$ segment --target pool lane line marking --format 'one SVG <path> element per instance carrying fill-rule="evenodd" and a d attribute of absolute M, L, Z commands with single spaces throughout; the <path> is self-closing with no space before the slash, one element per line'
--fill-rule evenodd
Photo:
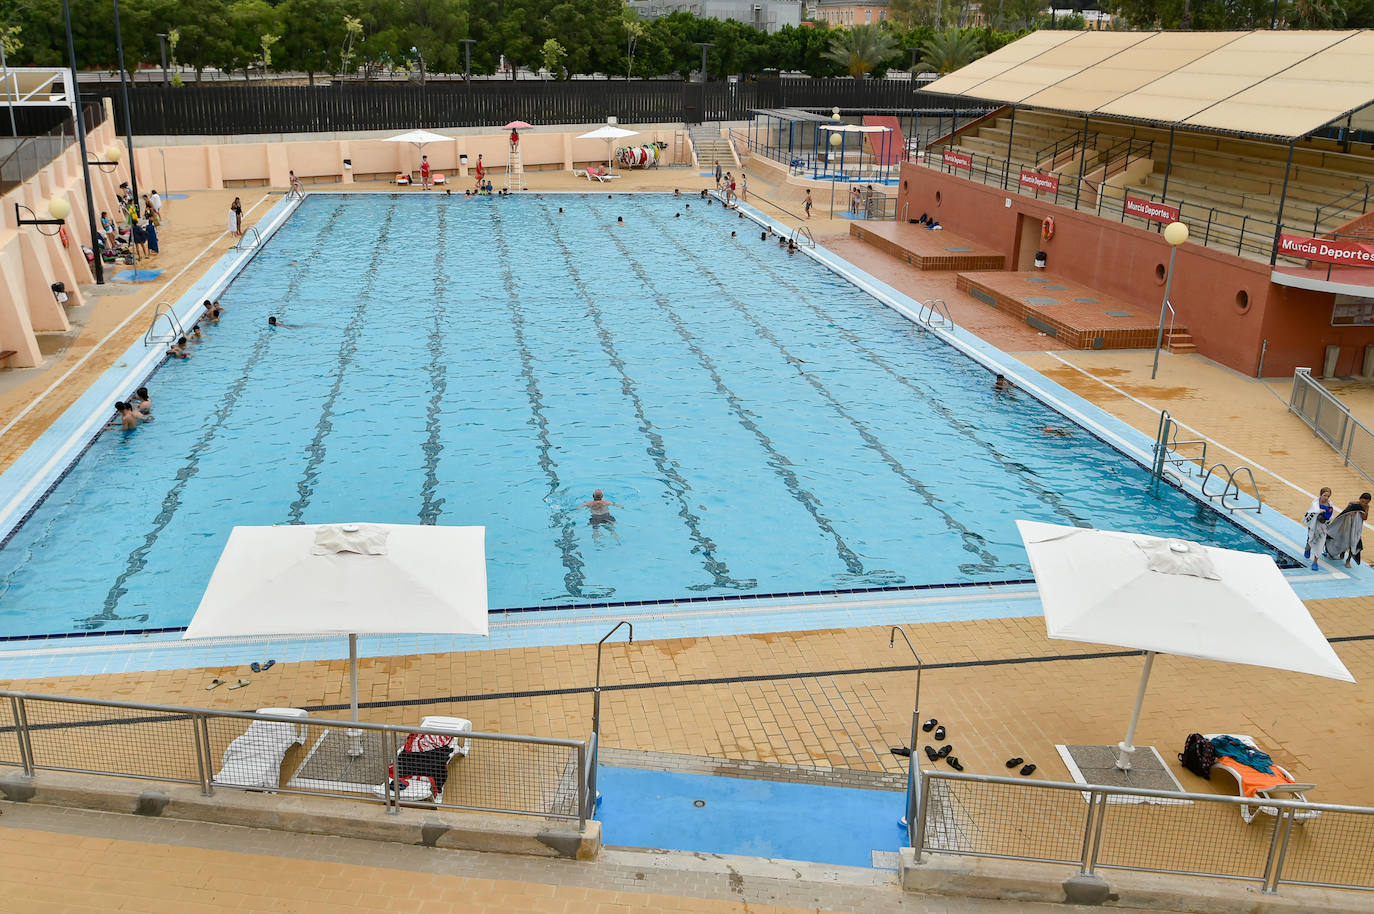
<path fill-rule="evenodd" d="M 62 375 L 32 401 L 0 430 L 0 439 L 25 416 L 66 380 L 136 316 L 152 304 L 173 284 L 228 234 L 227 229 L 212 240 L 189 262 L 170 279 L 125 318 Z M 250 213 L 269 198 L 269 193 L 247 210 Z"/>
<path fill-rule="evenodd" d="M 1181 421 L 1171 417 L 1173 422 L 1222 450 L 1233 455 L 1251 466 L 1308 498 L 1316 498 L 1315 494 L 1305 489 L 1243 454 L 1230 448 L 1199 430 Z M 1123 397 L 1159 415 L 1161 410 L 1121 389 L 1102 378 L 1063 358 L 1054 352 L 1046 351 L 1045 354 L 1088 377 Z M 1366 522 L 1364 528 L 1374 530 L 1374 524 Z"/>
<path fill-rule="evenodd" d="M 639 423 L 639 429 L 649 443 L 646 451 L 678 505 L 678 513 L 697 548 L 693 550 L 701 555 L 704 569 L 713 579 L 716 586 L 742 590 L 757 587 L 757 579 L 735 580 L 726 562 L 716 556 L 718 547 L 702 529 L 702 518 L 692 511 L 686 493 L 694 488 L 667 454 L 666 442 L 655 424 L 650 418 L 635 381 L 626 370 L 626 364 L 615 345 L 614 338 L 606 326 L 601 309 L 596 303 L 554 221 L 547 211 L 541 211 L 550 236 L 558 246 L 564 259 L 564 267 L 587 308 L 603 351 L 620 378 L 622 395 L 628 399 Z M 630 268 L 652 292 L 652 287 L 635 264 L 631 263 Z M 689 585 L 687 589 L 695 589 L 702 585 Z"/>
<path fill-rule="evenodd" d="M 920 667 L 914 664 L 784 672 L 608 684 L 599 686 L 602 692 L 620 692 L 817 679 L 923 671 L 963 669 L 1140 657 L 1144 650 L 1114 650 L 1087 652 L 947 661 L 927 663 Z M 594 693 L 596 686 L 567 686 L 542 689 L 451 695 L 359 702 L 358 709 L 378 709 L 425 706 L 438 704 L 568 696 Z M 170 712 L 141 716 L 30 724 L 29 730 L 42 730 L 138 724 L 188 719 L 190 712 L 196 710 L 188 707 L 185 714 Z M 301 706 L 311 711 L 342 711 L 351 708 L 349 703 L 307 704 Z M 1374 641 L 1374 633 L 1330 638 L 1329 643 Z M 0 726 L 0 733 L 13 732 L 14 725 Z"/>
<path fill-rule="evenodd" d="M 838 415 L 850 425 L 866 447 L 875 453 L 900 480 L 943 519 L 947 529 L 959 535 L 965 551 L 978 556 L 983 564 L 975 567 L 987 569 L 1001 567 L 1002 563 L 986 546 L 987 540 L 967 527 L 952 514 L 939 505 L 939 500 L 926 484 L 907 468 L 867 426 L 852 413 L 850 408 L 810 371 L 803 367 L 803 361 L 794 356 L 780 338 L 762 321 L 753 314 L 732 288 L 716 276 L 665 224 L 658 229 L 666 237 L 674 238 L 680 245 L 684 257 L 695 265 L 697 270 L 714 284 L 725 301 L 729 302 L 754 328 L 755 334 L 776 348 L 788 365 Z"/>
<path fill-rule="evenodd" d="M 886 357 L 870 349 L 861 337 L 823 307 L 806 299 L 801 288 L 778 272 L 767 262 L 761 259 L 752 246 L 744 246 L 745 254 L 777 283 L 787 288 L 807 305 L 817 316 L 833 325 L 848 342 L 867 360 L 887 373 L 901 386 L 907 389 L 923 404 L 966 438 L 983 449 L 1005 472 L 1018 478 L 1024 486 L 1037 494 L 1048 507 L 1076 526 L 1088 526 L 1087 520 L 1081 518 L 1063 502 L 1063 496 L 1032 478 L 1033 471 L 999 451 L 996 445 L 979 437 L 976 429 L 961 420 L 946 406 L 920 387 L 916 381 L 906 376 Z"/>
<path fill-rule="evenodd" d="M 228 233 L 224 232 L 211 241 L 197 256 L 141 305 L 132 312 L 59 378 L 0 430 L 0 438 L 69 377 L 135 317 L 139 315 Z M 87 418 L 62 442 L 53 450 L 49 458 L 26 482 L 0 511 L 0 519 L 11 518 L 16 510 L 39 484 L 48 478 L 54 467 L 67 457 L 74 443 L 91 435 L 90 428 L 101 420 L 98 413 Z M 141 366 L 153 359 L 157 352 L 150 349 L 129 374 L 136 375 L 147 372 Z M 5 538 L 17 527 L 18 522 L 6 522 L 3 526 Z M 271 196 L 266 195 L 249 209 L 250 213 Z M 73 405 L 89 392 L 89 388 L 78 395 Z M 70 458 L 68 468 L 77 458 Z M 250 259 L 254 252 L 245 252 Z M 114 369 L 118 360 L 106 372 Z"/>

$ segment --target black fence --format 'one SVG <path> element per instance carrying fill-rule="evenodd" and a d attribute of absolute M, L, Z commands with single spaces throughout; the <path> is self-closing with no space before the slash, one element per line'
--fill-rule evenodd
<path fill-rule="evenodd" d="M 538 124 L 597 123 L 612 115 L 627 123 L 720 121 L 744 119 L 751 108 L 804 107 L 899 111 L 932 108 L 948 104 L 918 91 L 919 84 L 906 80 L 873 80 L 781 78 L 754 81 L 698 83 L 665 81 L 577 80 L 570 81 L 444 82 L 422 86 L 372 83 L 335 83 L 316 86 L 226 85 L 170 87 L 140 85 L 129 90 L 133 132 L 143 135 L 196 135 L 316 132 L 502 125 L 516 118 Z M 119 91 L 109 91 L 117 109 L 117 123 L 123 124 Z"/>

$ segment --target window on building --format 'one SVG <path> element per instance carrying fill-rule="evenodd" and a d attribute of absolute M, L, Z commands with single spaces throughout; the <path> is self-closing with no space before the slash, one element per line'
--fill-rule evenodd
<path fill-rule="evenodd" d="M 887 9 L 880 10 L 880 21 L 886 21 L 887 17 L 887 11 Z"/>
<path fill-rule="evenodd" d="M 872 10 L 865 10 L 865 24 L 870 24 L 872 20 Z"/>

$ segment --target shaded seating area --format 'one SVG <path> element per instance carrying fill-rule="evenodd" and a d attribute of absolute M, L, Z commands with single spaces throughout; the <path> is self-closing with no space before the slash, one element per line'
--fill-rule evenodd
<path fill-rule="evenodd" d="M 221 769 L 213 776 L 213 785 L 218 786 L 270 790 L 280 787 L 281 767 L 288 749 L 293 745 L 304 745 L 308 726 L 303 721 L 309 716 L 306 710 L 295 708 L 262 708 L 256 713 L 280 717 L 293 717 L 301 719 L 302 723 L 254 720 L 243 734 L 233 740 L 226 749 L 221 761 Z"/>

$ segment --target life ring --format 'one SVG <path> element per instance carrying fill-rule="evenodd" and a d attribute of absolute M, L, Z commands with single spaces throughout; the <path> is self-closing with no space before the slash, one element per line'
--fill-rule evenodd
<path fill-rule="evenodd" d="M 1052 239 L 1055 234 L 1055 224 L 1052 216 L 1046 216 L 1042 223 L 1042 238 L 1047 241 Z"/>
<path fill-rule="evenodd" d="M 69 247 L 69 236 L 64 224 L 58 228 L 59 230 L 58 235 L 64 247 Z"/>

